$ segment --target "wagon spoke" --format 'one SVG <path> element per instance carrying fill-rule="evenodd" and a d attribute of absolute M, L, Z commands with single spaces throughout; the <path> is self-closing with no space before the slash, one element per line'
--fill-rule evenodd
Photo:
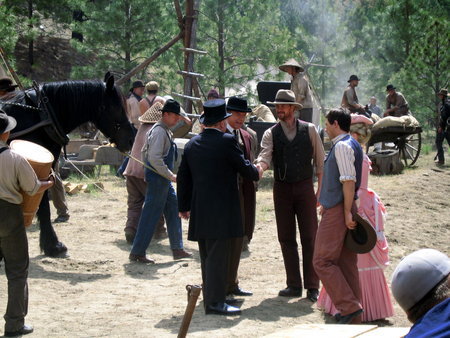
<path fill-rule="evenodd" d="M 419 151 L 418 150 L 417 148 L 407 143 L 406 146 L 410 148 L 415 152 Z"/>
<path fill-rule="evenodd" d="M 414 158 L 413 153 L 412 155 L 406 147 L 404 148 L 404 152 L 406 152 L 411 160 L 415 159 Z"/>

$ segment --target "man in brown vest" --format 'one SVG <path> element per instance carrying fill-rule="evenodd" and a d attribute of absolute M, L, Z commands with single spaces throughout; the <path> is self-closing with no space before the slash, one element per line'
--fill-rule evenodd
<path fill-rule="evenodd" d="M 279 90 L 276 95 L 275 102 L 267 102 L 275 105 L 279 123 L 265 132 L 261 142 L 261 151 L 257 160 L 257 167 L 264 171 L 273 163 L 275 181 L 273 189 L 274 202 L 278 236 L 283 255 L 287 278 L 287 287 L 279 292 L 279 296 L 290 297 L 301 297 L 303 286 L 307 291 L 307 298 L 314 302 L 317 301 L 319 284 L 319 280 L 312 264 L 313 253 L 318 223 L 316 210 L 317 202 L 317 197 L 314 192 L 313 181 L 314 168 L 318 181 L 318 193 L 320 189 L 324 159 L 324 149 L 319 135 L 314 125 L 296 119 L 293 112 L 301 105 L 296 103 L 294 93 L 289 90 Z M 299 263 L 298 247 L 296 239 L 296 219 L 297 217 L 302 248 L 303 262 L 304 286 L 301 277 Z"/>

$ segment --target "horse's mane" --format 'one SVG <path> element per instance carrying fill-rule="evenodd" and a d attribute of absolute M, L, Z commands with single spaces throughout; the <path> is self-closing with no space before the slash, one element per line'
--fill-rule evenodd
<path fill-rule="evenodd" d="M 88 80 L 86 81 L 70 81 L 52 82 L 44 84 L 42 87 L 45 95 L 49 98 L 54 109 L 55 110 L 65 111 L 70 110 L 75 110 L 79 112 L 83 112 L 89 116 L 94 116 L 98 107 L 102 102 L 100 101 L 105 90 L 105 86 L 103 82 L 98 80 Z"/>

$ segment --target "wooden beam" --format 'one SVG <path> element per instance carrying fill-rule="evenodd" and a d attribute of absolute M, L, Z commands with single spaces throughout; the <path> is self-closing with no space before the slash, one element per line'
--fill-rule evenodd
<path fill-rule="evenodd" d="M 178 97 L 180 97 L 193 101 L 201 101 L 201 98 L 191 96 L 177 93 L 173 92 L 172 91 L 172 95 L 174 95 Z M 186 113 L 189 114 L 191 113 Z"/>
<path fill-rule="evenodd" d="M 184 37 L 184 33 L 182 30 L 178 35 L 173 38 L 164 46 L 158 50 L 151 56 L 139 65 L 134 68 L 128 73 L 118 80 L 116 82 L 117 85 L 122 85 L 138 72 L 142 70 L 162 54 L 170 48 L 177 42 Z"/>
<path fill-rule="evenodd" d="M 178 74 L 185 76 L 197 77 L 202 78 L 206 76 L 203 74 L 191 72 L 183 71 L 177 71 Z"/>
<path fill-rule="evenodd" d="M 205 55 L 209 53 L 206 51 L 202 51 L 191 48 L 186 48 L 183 47 L 179 49 L 181 50 L 188 53 L 196 53 L 198 54 Z"/>

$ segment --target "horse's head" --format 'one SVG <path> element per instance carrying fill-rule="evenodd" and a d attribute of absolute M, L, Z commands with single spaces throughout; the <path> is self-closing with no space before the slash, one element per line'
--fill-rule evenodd
<path fill-rule="evenodd" d="M 125 99 L 120 90 L 114 84 L 114 76 L 105 76 L 105 90 L 103 95 L 102 110 L 103 111 L 100 117 L 96 122 L 96 126 L 101 130 L 103 134 L 109 138 L 111 143 L 115 143 L 118 149 L 122 151 L 127 151 L 131 149 L 134 138 L 134 132 L 127 118 L 126 111 L 126 104 Z"/>

